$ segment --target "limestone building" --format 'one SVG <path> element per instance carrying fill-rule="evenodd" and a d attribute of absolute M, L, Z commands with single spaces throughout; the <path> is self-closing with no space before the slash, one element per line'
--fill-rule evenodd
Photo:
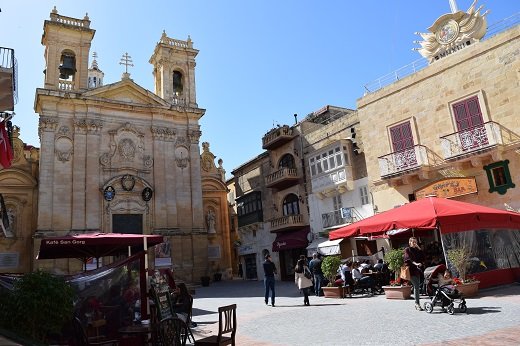
<path fill-rule="evenodd" d="M 36 90 L 35 109 L 39 116 L 39 134 L 41 143 L 40 166 L 39 204 L 34 249 L 36 256 L 40 237 L 45 237 L 93 231 L 165 235 L 171 251 L 167 253 L 166 264 L 174 267 L 177 278 L 194 281 L 211 271 L 227 272 L 230 265 L 230 249 L 228 211 L 222 165 L 216 166 L 208 143 L 204 143 L 202 156 L 199 141 L 201 134 L 199 121 L 206 111 L 197 105 L 195 78 L 196 57 L 198 53 L 189 37 L 186 41 L 169 38 L 164 31 L 150 59 L 153 69 L 155 92 L 148 91 L 134 82 L 126 71 L 119 82 L 107 83 L 95 60 L 89 69 L 90 46 L 95 34 L 89 18 L 78 19 L 59 15 L 55 7 L 44 24 L 42 43 L 45 47 L 45 61 L 46 65 L 44 87 Z M 44 260 L 36 262 L 38 267 L 47 269 L 59 268 L 65 271 L 77 271 L 81 263 L 73 260 Z M 124 59 L 128 64 L 130 56 L 125 54 Z M 153 253 L 149 259 L 153 268 Z"/>
<path fill-rule="evenodd" d="M 518 210 L 520 195 L 518 173 L 520 169 L 520 115 L 518 109 L 520 102 L 520 26 L 504 22 L 488 28 L 488 33 L 483 37 L 487 25 L 484 11 L 474 3 L 466 12 L 456 10 L 437 19 L 427 33 L 420 34 L 423 39 L 419 52 L 428 59 L 426 67 L 379 90 L 372 90 L 357 101 L 361 130 L 366 144 L 364 148 L 370 187 L 374 197 L 374 203 L 380 211 L 432 194 L 442 197 L 503 209 L 507 206 Z"/>

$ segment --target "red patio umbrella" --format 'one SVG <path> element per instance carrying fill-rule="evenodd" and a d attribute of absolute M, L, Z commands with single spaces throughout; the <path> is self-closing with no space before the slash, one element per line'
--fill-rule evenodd
<path fill-rule="evenodd" d="M 513 212 L 437 197 L 428 197 L 384 212 L 354 223 L 329 233 L 330 240 L 348 237 L 355 235 L 381 234 L 390 230 L 404 228 L 412 228 L 420 230 L 434 229 L 438 226 L 442 233 L 449 233 L 488 228 L 520 229 L 520 214 Z"/>

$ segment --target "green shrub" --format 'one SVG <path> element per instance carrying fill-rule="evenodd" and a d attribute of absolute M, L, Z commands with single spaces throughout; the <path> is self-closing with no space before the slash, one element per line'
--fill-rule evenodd
<path fill-rule="evenodd" d="M 462 247 L 448 250 L 446 254 L 449 262 L 451 263 L 458 273 L 459 277 L 464 281 L 466 278 L 466 273 L 468 268 L 470 264 L 469 257 L 470 259 L 470 252 L 467 247 L 463 246 Z"/>
<path fill-rule="evenodd" d="M 25 274 L 22 278 L 15 282 L 14 289 L 11 295 L 8 312 L 10 321 L 6 327 L 16 333 L 22 336 L 26 336 L 38 341 L 45 342 L 46 338 L 49 333 L 59 333 L 67 321 L 72 321 L 74 292 L 71 286 L 62 279 L 42 271 L 38 271 Z"/>
<path fill-rule="evenodd" d="M 400 273 L 400 269 L 404 264 L 404 249 L 400 248 L 398 249 L 392 249 L 385 254 L 384 259 L 388 266 L 389 270 L 393 271 L 395 276 L 396 281 Z"/>
<path fill-rule="evenodd" d="M 341 263 L 341 260 L 339 256 L 326 256 L 322 261 L 322 266 L 321 264 L 322 271 L 324 275 L 329 281 L 329 285 L 334 285 L 336 274 L 337 276 L 337 271 Z"/>

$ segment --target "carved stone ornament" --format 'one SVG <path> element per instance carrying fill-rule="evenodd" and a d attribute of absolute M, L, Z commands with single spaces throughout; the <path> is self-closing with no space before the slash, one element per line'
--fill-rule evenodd
<path fill-rule="evenodd" d="M 420 36 L 424 40 L 414 42 L 420 44 L 421 48 L 415 48 L 424 58 L 428 59 L 430 63 L 434 62 L 478 41 L 485 35 L 487 27 L 486 19 L 487 11 L 482 14 L 480 13 L 482 6 L 475 8 L 477 0 L 474 0 L 467 12 L 460 11 L 443 15 L 437 19 L 433 25 L 428 29 L 429 33 L 415 33 Z"/>
<path fill-rule="evenodd" d="M 122 187 L 125 191 L 132 191 L 135 185 L 135 177 L 129 174 L 125 174 L 121 179 L 121 183 Z"/>
<path fill-rule="evenodd" d="M 65 136 L 64 136 L 57 138 L 55 141 L 55 153 L 59 161 L 64 162 L 68 161 L 70 160 L 73 153 L 73 143 L 71 139 Z"/>
<path fill-rule="evenodd" d="M 116 193 L 114 188 L 111 186 L 107 186 L 104 191 L 103 194 L 103 196 L 106 201 L 110 201 L 114 199 Z"/>
<path fill-rule="evenodd" d="M 143 200 L 147 202 L 151 200 L 153 193 L 152 189 L 149 187 L 145 187 L 142 192 L 142 196 Z"/>

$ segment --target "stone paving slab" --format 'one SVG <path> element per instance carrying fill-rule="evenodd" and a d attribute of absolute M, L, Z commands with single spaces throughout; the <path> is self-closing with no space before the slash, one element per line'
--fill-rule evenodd
<path fill-rule="evenodd" d="M 235 280 L 213 283 L 208 287 L 197 288 L 194 304 L 194 319 L 199 325 L 194 330 L 196 339 L 214 332 L 218 329 L 218 306 L 237 303 L 237 345 L 405 345 L 520 345 L 520 285 L 516 284 L 489 289 L 481 290 L 478 297 L 467 299 L 468 313 L 461 313 L 456 310 L 455 315 L 443 314 L 437 306 L 432 314 L 415 310 L 413 300 L 387 300 L 384 295 L 369 297 L 358 296 L 344 299 L 334 299 L 310 296 L 310 307 L 303 306 L 303 298 L 292 282 L 276 282 L 277 299 L 275 307 L 265 305 L 263 299 L 263 282 Z M 427 297 L 423 297 L 422 302 L 427 301 Z"/>

